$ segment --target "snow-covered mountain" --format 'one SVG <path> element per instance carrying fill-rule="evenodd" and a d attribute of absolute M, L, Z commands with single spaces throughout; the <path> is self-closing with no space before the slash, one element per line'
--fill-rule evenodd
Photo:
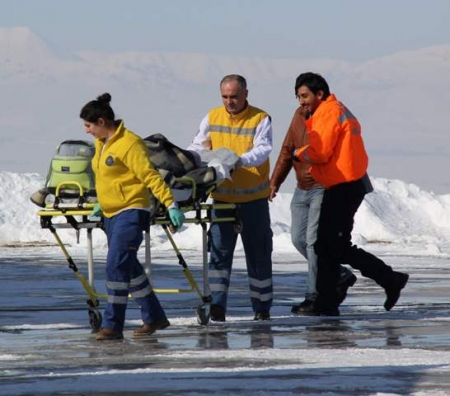
<path fill-rule="evenodd" d="M 249 85 L 249 99 L 252 104 L 264 108 L 273 116 L 275 149 L 271 160 L 276 160 L 279 148 L 297 103 L 294 97 L 294 80 L 299 73 L 310 70 L 322 73 L 330 83 L 331 88 L 361 121 L 367 147 L 371 158 L 370 173 L 377 177 L 397 178 L 417 184 L 426 189 L 442 193 L 450 189 L 446 171 L 450 164 L 448 137 L 450 90 L 450 44 L 399 53 L 365 62 L 347 62 L 337 59 L 305 59 L 299 54 L 288 59 L 271 58 L 269 52 L 267 58 L 221 56 L 202 53 L 140 53 L 134 52 L 112 53 L 78 52 L 69 57 L 56 53 L 27 27 L 0 28 L 0 127 L 2 131 L 0 139 L 0 170 L 45 173 L 49 159 L 56 145 L 66 138 L 83 138 L 84 132 L 78 116 L 80 108 L 88 101 L 106 91 L 112 94 L 112 104 L 118 117 L 123 118 L 131 129 L 143 136 L 155 133 L 162 133 L 181 146 L 187 145 L 195 134 L 201 119 L 210 108 L 220 104 L 218 85 L 223 74 L 240 73 L 247 77 Z M 292 176 L 286 185 L 290 192 L 294 181 Z"/>

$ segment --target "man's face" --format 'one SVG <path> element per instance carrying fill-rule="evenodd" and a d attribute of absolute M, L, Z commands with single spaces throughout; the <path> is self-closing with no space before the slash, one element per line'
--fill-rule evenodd
<path fill-rule="evenodd" d="M 223 83 L 220 88 L 222 100 L 224 105 L 226 109 L 231 115 L 235 115 L 241 112 L 245 108 L 248 92 L 248 90 L 243 90 L 237 81 L 229 81 Z"/>
<path fill-rule="evenodd" d="M 322 101 L 323 95 L 323 91 L 319 91 L 315 95 L 307 86 L 300 86 L 297 91 L 297 95 L 296 95 L 303 113 L 305 116 L 307 118 L 313 114 Z"/>

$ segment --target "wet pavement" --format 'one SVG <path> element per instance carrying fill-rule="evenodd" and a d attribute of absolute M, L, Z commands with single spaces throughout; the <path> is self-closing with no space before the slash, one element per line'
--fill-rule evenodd
<path fill-rule="evenodd" d="M 40 254 L 29 253 L 0 255 L 1 288 L 0 299 L 0 395 L 35 395 L 39 394 L 96 395 L 124 394 L 135 395 L 304 395 L 450 394 L 450 260 L 406 257 L 386 258 L 395 268 L 410 273 L 410 280 L 397 306 L 390 313 L 383 310 L 384 292 L 375 283 L 360 276 L 342 306 L 340 318 L 324 318 L 292 316 L 289 311 L 292 303 L 300 300 L 305 280 L 305 265 L 298 266 L 294 255 L 275 256 L 275 298 L 271 321 L 254 321 L 249 306 L 246 274 L 239 264 L 234 270 L 227 322 L 199 326 L 195 311 L 199 301 L 197 294 L 159 294 L 172 326 L 146 339 L 133 339 L 131 330 L 140 324 L 138 308 L 131 302 L 129 306 L 124 341 L 96 342 L 89 326 L 84 290 L 62 258 L 48 252 Z M 153 260 L 157 264 L 153 272 L 156 288 L 184 284 L 181 267 L 171 264 L 166 255 L 154 255 Z M 99 292 L 103 287 L 103 261 L 96 262 L 96 286 Z M 200 267 L 195 264 L 190 266 L 196 280 L 201 279 Z M 199 255 L 192 253 L 185 261 L 198 261 Z"/>

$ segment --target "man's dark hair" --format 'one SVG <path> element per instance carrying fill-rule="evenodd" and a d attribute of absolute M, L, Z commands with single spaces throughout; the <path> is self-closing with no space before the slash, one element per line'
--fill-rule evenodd
<path fill-rule="evenodd" d="M 295 85 L 295 96 L 298 90 L 301 86 L 306 86 L 309 90 L 315 94 L 319 91 L 323 91 L 323 99 L 326 99 L 330 94 L 330 90 L 328 84 L 324 78 L 319 74 L 310 72 L 306 72 L 299 75 L 296 80 Z"/>
<path fill-rule="evenodd" d="M 222 78 L 222 79 L 219 86 L 221 87 L 223 83 L 234 81 L 237 81 L 242 91 L 247 89 L 247 84 L 246 80 L 243 76 L 235 74 L 231 74 Z"/>

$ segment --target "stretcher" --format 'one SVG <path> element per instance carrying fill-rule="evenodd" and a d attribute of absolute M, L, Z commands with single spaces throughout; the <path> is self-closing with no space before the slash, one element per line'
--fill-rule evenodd
<path fill-rule="evenodd" d="M 92 234 L 94 229 L 103 229 L 103 222 L 101 217 L 92 217 L 91 213 L 95 204 L 92 200 L 87 198 L 82 186 L 76 182 L 69 181 L 60 183 L 56 189 L 53 202 L 45 204 L 45 207 L 37 212 L 40 219 L 40 224 L 43 229 L 48 229 L 53 235 L 64 255 L 70 268 L 81 283 L 87 294 L 87 300 L 89 323 L 93 331 L 100 329 L 102 322 L 102 316 L 100 312 L 100 299 L 107 298 L 105 294 L 98 293 L 95 288 L 93 249 L 93 238 Z M 174 230 L 170 222 L 166 208 L 156 204 L 153 211 L 148 229 L 144 233 L 145 264 L 143 264 L 152 285 L 151 271 L 150 226 L 157 226 L 162 227 L 171 245 L 189 285 L 187 288 L 170 288 L 162 289 L 154 288 L 155 293 L 197 293 L 201 302 L 196 309 L 197 320 L 200 325 L 208 324 L 210 317 L 210 311 L 211 293 L 208 281 L 208 239 L 207 224 L 215 222 L 235 222 L 237 233 L 239 229 L 238 219 L 234 216 L 223 218 L 215 218 L 212 214 L 212 210 L 236 210 L 236 204 L 218 203 L 207 203 L 206 198 L 216 187 L 216 183 L 205 188 L 199 189 L 195 180 L 189 177 L 181 177 L 176 179 L 178 185 L 189 186 L 189 196 L 181 201 L 177 199 L 177 194 L 173 193 L 180 209 L 187 214 L 185 224 L 198 224 L 202 231 L 202 290 L 194 278 L 180 250 L 172 237 Z M 82 274 L 59 235 L 58 230 L 67 228 L 76 230 L 78 242 L 80 232 L 85 230 L 87 234 L 87 278 Z M 75 198 L 65 199 L 61 192 L 68 187 L 79 192 L 79 196 Z"/>

